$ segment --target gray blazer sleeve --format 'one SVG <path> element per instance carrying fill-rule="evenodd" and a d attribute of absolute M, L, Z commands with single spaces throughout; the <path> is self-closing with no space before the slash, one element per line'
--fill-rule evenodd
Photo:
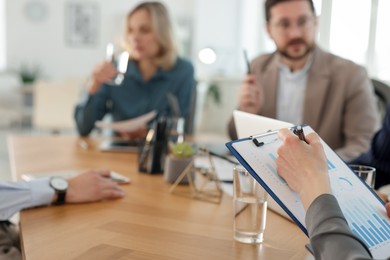
<path fill-rule="evenodd" d="M 324 194 L 315 199 L 308 209 L 306 216 L 306 224 L 312 247 L 313 247 L 315 259 L 350 260 L 353 259 L 373 259 L 366 245 L 355 236 L 350 229 L 345 218 L 344 217 L 336 199 L 333 195 L 328 194 Z"/>

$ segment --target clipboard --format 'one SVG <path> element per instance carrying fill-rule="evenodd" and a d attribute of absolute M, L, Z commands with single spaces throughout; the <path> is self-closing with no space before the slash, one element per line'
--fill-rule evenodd
<path fill-rule="evenodd" d="M 384 203 L 370 187 L 354 173 L 336 153 L 321 139 L 328 161 L 328 169 L 332 192 L 336 198 L 352 232 L 364 242 L 370 250 L 374 258 L 381 259 L 388 257 L 390 250 L 390 221 L 386 214 Z M 284 179 L 279 176 L 276 170 L 275 160 L 277 157 L 277 150 L 283 142 L 278 138 L 277 131 L 266 133 L 225 143 L 227 147 L 238 160 L 257 181 L 282 208 L 300 228 L 307 235 L 308 235 L 305 223 L 305 218 L 306 214 L 298 193 L 292 191 L 288 186 Z M 304 126 L 303 129 L 306 135 L 314 131 L 310 126 Z"/>

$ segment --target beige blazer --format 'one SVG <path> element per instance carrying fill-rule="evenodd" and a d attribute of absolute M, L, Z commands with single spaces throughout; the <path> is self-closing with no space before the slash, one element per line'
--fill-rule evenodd
<path fill-rule="evenodd" d="M 379 117 L 373 87 L 364 68 L 352 62 L 323 51 L 316 46 L 313 52 L 313 63 L 309 71 L 304 101 L 304 107 L 303 122 L 311 126 L 331 148 L 335 150 L 342 159 L 348 161 L 368 150 L 372 137 L 379 127 Z M 257 87 L 263 87 L 264 95 L 264 103 L 258 114 L 272 118 L 276 118 L 276 108 L 278 77 L 278 53 L 274 53 L 260 56 L 251 62 L 251 68 L 257 79 Z M 233 119 L 229 125 L 229 133 L 232 138 L 237 138 Z"/>

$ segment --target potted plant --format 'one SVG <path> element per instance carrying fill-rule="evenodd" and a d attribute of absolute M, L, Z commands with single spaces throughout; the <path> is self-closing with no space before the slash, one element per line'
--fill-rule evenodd
<path fill-rule="evenodd" d="M 33 84 L 41 74 L 40 67 L 38 66 L 29 66 L 25 64 L 22 64 L 20 70 L 17 72 L 19 72 L 19 76 L 23 84 L 26 85 Z"/>
<path fill-rule="evenodd" d="M 37 80 L 41 73 L 40 67 L 37 65 L 29 66 L 26 64 L 22 64 L 19 70 L 17 70 L 18 75 L 24 87 L 24 102 L 27 107 L 31 107 L 33 102 L 33 97 L 32 93 L 33 93 L 32 87 L 33 83 Z"/>
<path fill-rule="evenodd" d="M 164 178 L 167 182 L 174 183 L 187 166 L 192 162 L 192 158 L 194 154 L 194 148 L 188 143 L 185 142 L 181 143 L 169 143 L 169 149 L 170 153 L 168 155 L 165 161 L 164 174 Z M 186 176 L 179 184 L 186 184 L 189 182 Z"/>

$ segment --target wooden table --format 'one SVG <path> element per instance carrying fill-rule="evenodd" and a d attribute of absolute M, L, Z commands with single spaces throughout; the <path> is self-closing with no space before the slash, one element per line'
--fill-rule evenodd
<path fill-rule="evenodd" d="M 138 173 L 136 154 L 116 153 L 104 153 L 96 150 L 96 140 L 86 139 L 91 146 L 87 149 L 82 149 L 79 144 L 80 138 L 69 136 L 11 136 L 8 140 L 9 152 L 13 176 L 19 178 L 24 173 L 95 168 L 108 168 L 130 177 L 133 183 L 124 186 L 126 197 L 119 200 L 86 204 L 45 207 L 22 211 L 20 215 L 20 225 L 23 251 L 25 259 L 94 259 L 264 259 L 314 259 L 303 246 L 309 241 L 296 225 L 269 210 L 264 243 L 259 245 L 248 245 L 233 241 L 232 198 L 224 194 L 221 204 L 215 204 L 170 194 L 168 191 L 171 185 L 165 182 L 161 175 L 149 175 Z"/>

